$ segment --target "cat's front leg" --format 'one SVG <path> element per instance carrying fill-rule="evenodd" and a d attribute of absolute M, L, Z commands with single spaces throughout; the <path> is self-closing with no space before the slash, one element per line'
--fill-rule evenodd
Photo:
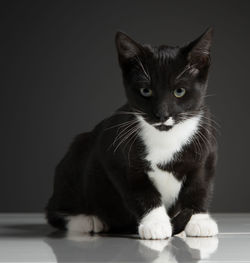
<path fill-rule="evenodd" d="M 130 212 L 136 218 L 139 236 L 143 239 L 166 239 L 172 235 L 172 229 L 170 219 L 162 202 L 162 199 L 160 194 L 152 183 L 147 174 L 141 172 L 137 170 L 130 170 L 127 176 L 122 177 L 121 174 L 117 175 L 117 173 L 112 173 L 112 177 L 110 177 L 117 188 L 123 199 L 125 205 Z M 122 178 L 126 178 L 126 180 L 121 180 Z"/>
<path fill-rule="evenodd" d="M 172 236 L 172 227 L 170 221 L 170 219 L 166 212 L 166 210 L 164 206 L 160 206 L 160 207 L 155 208 L 150 211 L 145 215 L 142 218 L 140 222 L 138 230 L 139 234 L 142 239 L 165 239 Z"/>
<path fill-rule="evenodd" d="M 172 228 L 169 217 L 165 208 L 162 202 L 161 196 L 146 174 L 133 174 L 134 176 L 131 182 L 132 184 L 132 194 L 130 196 L 128 203 L 132 212 L 137 216 L 138 226 L 138 232 L 141 239 L 165 239 L 172 236 Z M 137 177 L 136 181 L 133 180 Z"/>
<path fill-rule="evenodd" d="M 199 167 L 193 170 L 187 177 L 184 188 L 182 192 L 180 198 L 182 208 L 188 208 L 193 210 L 193 214 L 190 219 L 185 228 L 185 232 L 187 236 L 196 237 L 207 237 L 214 236 L 218 234 L 218 227 L 216 221 L 209 215 L 208 210 L 209 203 L 212 190 L 212 184 L 214 172 L 214 167 L 209 167 L 208 165 L 204 167 Z"/>

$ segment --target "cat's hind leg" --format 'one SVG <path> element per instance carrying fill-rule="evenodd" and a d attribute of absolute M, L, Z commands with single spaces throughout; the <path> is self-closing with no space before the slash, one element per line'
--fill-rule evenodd
<path fill-rule="evenodd" d="M 92 215 L 78 214 L 80 215 L 68 216 L 67 219 L 68 222 L 66 227 L 68 231 L 68 232 L 83 233 L 97 233 L 107 231 L 107 226 L 97 217 L 93 215 Z"/>

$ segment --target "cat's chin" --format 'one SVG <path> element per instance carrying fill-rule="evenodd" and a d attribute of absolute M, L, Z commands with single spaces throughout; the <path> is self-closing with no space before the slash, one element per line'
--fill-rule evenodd
<path fill-rule="evenodd" d="M 174 126 L 171 126 L 162 124 L 160 125 L 154 125 L 155 128 L 160 131 L 168 131 Z"/>

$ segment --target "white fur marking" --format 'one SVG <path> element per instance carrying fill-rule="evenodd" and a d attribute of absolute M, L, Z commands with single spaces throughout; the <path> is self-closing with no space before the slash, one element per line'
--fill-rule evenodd
<path fill-rule="evenodd" d="M 167 126 L 173 126 L 175 122 L 173 118 L 171 117 L 169 117 L 164 123 L 160 122 L 152 124 L 154 125 L 152 126 L 159 126 L 163 124 Z"/>
<path fill-rule="evenodd" d="M 156 167 L 155 167 L 153 171 L 148 172 L 149 177 L 153 182 L 155 186 L 161 194 L 163 203 L 167 209 L 173 204 L 178 196 L 180 190 L 182 185 L 182 182 L 178 181 L 173 175 L 173 174 L 166 171 L 163 171 Z"/>
<path fill-rule="evenodd" d="M 68 219 L 69 220 L 67 226 L 68 231 L 71 232 L 86 233 L 93 232 L 97 233 L 103 231 L 104 229 L 105 228 L 103 223 L 95 216 L 81 214 L 79 215 L 73 216 L 69 216 Z"/>
<path fill-rule="evenodd" d="M 169 117 L 167 121 L 166 121 L 163 123 L 167 126 L 173 126 L 175 122 L 174 121 L 172 117 Z"/>
<path fill-rule="evenodd" d="M 147 151 L 147 155 L 146 159 L 153 164 L 166 163 L 170 162 L 173 158 L 175 153 L 180 152 L 183 146 L 187 144 L 191 141 L 192 137 L 195 133 L 197 131 L 200 118 L 200 114 L 196 116 L 181 122 L 174 125 L 170 130 L 166 131 L 160 131 L 151 125 L 147 122 L 140 116 L 138 116 L 139 121 L 140 119 L 141 130 L 140 134 L 146 146 Z"/>
<path fill-rule="evenodd" d="M 165 171 L 160 170 L 157 166 L 157 164 L 164 164 L 168 163 L 173 160 L 175 154 L 181 151 L 184 145 L 189 143 L 196 132 L 197 131 L 200 118 L 200 114 L 196 116 L 181 122 L 174 125 L 170 130 L 166 131 L 159 131 L 153 126 L 146 122 L 143 118 L 139 116 L 138 119 L 140 120 L 141 130 L 140 135 L 145 144 L 147 153 L 146 160 L 148 160 L 151 164 L 152 171 L 148 173 L 149 177 L 153 182 L 161 195 L 166 208 L 168 208 L 174 203 L 178 196 L 182 183 L 175 178 L 173 174 Z M 174 122 L 173 118 L 170 122 Z"/>
<path fill-rule="evenodd" d="M 218 228 L 217 224 L 214 219 L 211 218 L 209 214 L 204 213 L 202 214 L 196 214 L 192 216 L 185 229 L 186 235 L 188 236 L 205 237 L 214 236 L 218 234 Z"/>
<path fill-rule="evenodd" d="M 172 229 L 171 225 L 170 220 L 167 214 L 164 206 L 162 206 L 152 210 L 146 215 L 142 219 L 138 230 L 139 234 L 142 239 L 164 239 L 168 237 L 171 237 L 172 233 Z"/>

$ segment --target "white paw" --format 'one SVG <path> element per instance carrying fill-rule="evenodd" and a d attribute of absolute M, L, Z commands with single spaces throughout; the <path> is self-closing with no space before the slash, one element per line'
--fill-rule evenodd
<path fill-rule="evenodd" d="M 103 224 L 101 220 L 100 220 L 95 216 L 92 217 L 93 223 L 93 231 L 94 233 L 98 233 L 103 231 L 107 229 L 106 228 L 104 224 Z"/>
<path fill-rule="evenodd" d="M 169 221 L 158 222 L 156 221 L 157 222 L 152 222 L 145 224 L 141 224 L 139 227 L 139 234 L 142 239 L 164 239 L 170 237 L 171 237 L 172 233 L 171 225 Z"/>
<path fill-rule="evenodd" d="M 186 238 L 186 234 L 185 231 L 183 231 L 175 235 L 174 236 L 184 239 Z"/>
<path fill-rule="evenodd" d="M 216 222 L 207 214 L 196 214 L 192 216 L 185 229 L 185 232 L 187 236 L 196 237 L 207 237 L 214 236 L 218 234 L 218 227 Z"/>
<path fill-rule="evenodd" d="M 68 220 L 67 228 L 69 232 L 88 233 L 92 232 L 97 233 L 101 232 L 101 231 L 105 230 L 105 227 L 103 223 L 95 216 L 80 214 L 81 215 L 72 216 L 68 217 L 69 222 Z"/>
<path fill-rule="evenodd" d="M 139 226 L 139 227 L 138 231 L 141 239 L 165 239 L 172 236 L 172 229 L 170 221 L 168 215 L 167 215 L 164 207 L 163 206 L 154 209 L 147 214 L 142 220 Z"/>

